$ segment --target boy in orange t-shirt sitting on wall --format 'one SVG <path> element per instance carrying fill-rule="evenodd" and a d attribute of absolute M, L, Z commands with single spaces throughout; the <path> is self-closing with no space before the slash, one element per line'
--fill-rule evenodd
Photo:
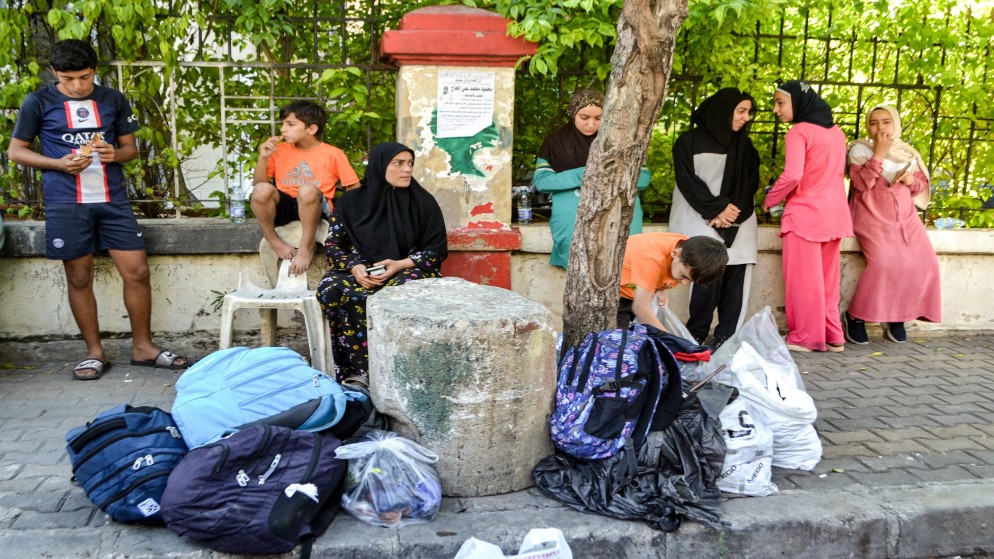
<path fill-rule="evenodd" d="M 260 225 L 264 237 L 279 257 L 284 260 L 291 259 L 290 273 L 295 275 L 306 272 L 314 256 L 316 243 L 313 241 L 322 216 L 323 202 L 327 201 L 329 215 L 338 182 L 350 189 L 360 182 L 342 150 L 321 141 L 321 134 L 327 119 L 326 111 L 314 102 L 300 100 L 289 104 L 280 109 L 281 136 L 268 138 L 259 148 L 260 153 L 254 173 L 254 187 L 251 197 L 251 208 Z M 283 241 L 275 232 L 274 228 L 298 220 L 302 223 L 301 247 L 295 248 Z"/>
<path fill-rule="evenodd" d="M 620 298 L 617 319 L 618 328 L 627 328 L 634 318 L 640 322 L 666 331 L 651 308 L 652 296 L 657 293 L 660 304 L 666 304 L 668 299 L 665 290 L 674 288 L 681 284 L 699 283 L 704 284 L 721 277 L 728 261 L 728 254 L 724 244 L 716 239 L 705 236 L 688 237 L 672 233 L 644 233 L 629 236 L 622 264 Z"/>

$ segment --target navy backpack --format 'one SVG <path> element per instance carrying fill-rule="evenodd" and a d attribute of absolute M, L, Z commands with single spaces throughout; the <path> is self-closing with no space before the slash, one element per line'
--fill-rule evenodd
<path fill-rule="evenodd" d="M 160 512 L 161 499 L 170 473 L 188 451 L 187 446 L 169 413 L 154 407 L 133 407 L 123 404 L 99 413 L 96 418 L 85 425 L 71 429 L 66 435 L 67 447 L 74 478 L 82 487 L 90 500 L 117 522 L 161 525 L 163 521 Z"/>
<path fill-rule="evenodd" d="M 255 555 L 284 553 L 303 542 L 301 557 L 309 556 L 311 544 L 328 526 L 339 509 L 347 462 L 335 457 L 335 451 L 342 443 L 334 437 L 269 425 L 258 425 L 238 431 L 212 444 L 193 449 L 172 472 L 162 502 L 162 513 L 168 527 L 178 535 L 192 538 L 211 549 L 222 552 Z"/>

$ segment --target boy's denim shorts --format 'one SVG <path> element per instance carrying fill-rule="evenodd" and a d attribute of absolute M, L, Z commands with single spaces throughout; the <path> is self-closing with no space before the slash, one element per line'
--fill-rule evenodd
<path fill-rule="evenodd" d="M 46 228 L 46 258 L 52 260 L 72 260 L 106 250 L 145 250 L 145 242 L 129 201 L 119 202 L 78 204 L 72 203 L 45 204 Z"/>

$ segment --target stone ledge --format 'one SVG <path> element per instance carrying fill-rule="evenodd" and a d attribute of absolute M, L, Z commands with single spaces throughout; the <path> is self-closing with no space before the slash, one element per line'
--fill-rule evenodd
<path fill-rule="evenodd" d="M 994 229 L 965 229 L 943 230 L 928 228 L 927 233 L 937 254 L 974 255 L 994 255 Z M 550 254 L 552 247 L 552 237 L 547 223 L 515 226 L 521 235 L 521 252 L 544 254 Z M 758 250 L 762 253 L 779 253 L 782 247 L 778 225 L 761 225 L 758 229 Z M 862 251 L 855 238 L 847 238 L 842 240 L 841 253 L 858 253 Z M 668 232 L 668 224 L 645 223 L 643 232 Z"/>
<path fill-rule="evenodd" d="M 226 254 L 242 254 L 257 253 L 262 234 L 255 220 L 251 218 L 242 224 L 235 224 L 223 218 L 162 218 L 138 220 L 146 241 L 148 255 Z M 448 232 L 450 252 L 505 252 L 520 249 L 522 237 L 516 228 L 487 229 L 483 228 L 449 227 Z M 0 252 L 0 257 L 36 257 L 45 255 L 45 221 L 15 221 L 4 223 L 6 241 Z"/>
<path fill-rule="evenodd" d="M 254 219 L 241 224 L 236 224 L 222 218 L 164 218 L 160 219 L 138 219 L 139 223 L 146 241 L 147 252 L 151 255 L 258 253 L 261 232 Z M 28 257 L 45 256 L 45 221 L 17 221 L 5 223 L 6 241 L 0 253 L 1 257 Z"/>

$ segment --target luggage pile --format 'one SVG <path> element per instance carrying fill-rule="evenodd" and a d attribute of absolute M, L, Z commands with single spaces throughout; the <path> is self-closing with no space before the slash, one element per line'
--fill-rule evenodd
<path fill-rule="evenodd" d="M 725 449 L 717 418 L 706 413 L 692 390 L 684 390 L 675 353 L 685 356 L 709 356 L 705 348 L 647 326 L 636 324 L 627 329 L 610 330 L 588 335 L 576 346 L 563 352 L 558 371 L 555 408 L 550 420 L 550 434 L 557 452 L 539 462 L 533 471 L 533 479 L 541 492 L 575 509 L 625 519 L 641 519 L 658 530 L 675 531 L 685 516 L 720 529 L 718 478 Z"/>
<path fill-rule="evenodd" d="M 92 422 L 67 432 L 67 448 L 75 477 L 90 499 L 116 522 L 167 525 L 174 533 L 192 538 L 215 551 L 256 555 L 287 552 L 302 542 L 301 556 L 309 556 L 311 542 L 327 528 L 340 506 L 348 463 L 335 455 L 343 440 L 353 435 L 373 411 L 369 394 L 344 389 L 332 378 L 308 366 L 300 355 L 287 348 L 271 347 L 252 349 L 237 347 L 216 352 L 189 368 L 177 382 L 177 395 L 171 414 L 157 408 L 120 405 L 99 414 Z"/>

